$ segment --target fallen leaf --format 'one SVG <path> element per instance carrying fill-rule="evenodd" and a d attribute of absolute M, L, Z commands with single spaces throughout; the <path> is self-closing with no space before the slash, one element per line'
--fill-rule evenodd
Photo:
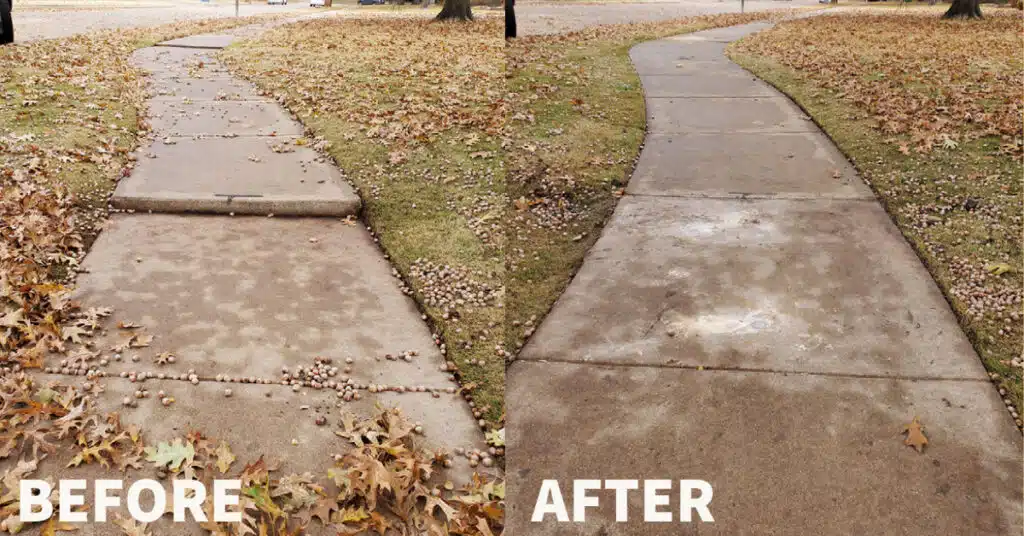
<path fill-rule="evenodd" d="M 903 432 L 906 436 L 904 443 L 905 445 L 913 447 L 921 454 L 928 443 L 928 440 L 924 433 L 924 427 L 920 422 L 917 416 L 915 416 L 912 421 L 912 422 L 904 426 Z"/>

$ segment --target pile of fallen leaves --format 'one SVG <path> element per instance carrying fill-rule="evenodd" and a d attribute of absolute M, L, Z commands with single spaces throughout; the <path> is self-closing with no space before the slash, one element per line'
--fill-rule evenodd
<path fill-rule="evenodd" d="M 1019 155 L 1024 148 L 1021 89 L 1024 85 L 1024 63 L 1021 59 L 1022 14 L 1009 10 L 989 10 L 982 21 L 942 21 L 934 12 L 918 12 L 829 16 L 792 21 L 737 43 L 736 51 L 766 56 L 805 74 L 818 84 L 835 91 L 836 96 L 870 112 L 884 133 L 907 136 L 896 139 L 904 152 L 914 149 L 925 152 L 937 147 L 954 148 L 962 142 L 985 136 L 1000 136 L 1003 151 Z"/>
<path fill-rule="evenodd" d="M 61 347 L 64 339 L 61 326 L 73 308 L 68 299 L 68 291 L 62 283 L 59 268 L 73 268 L 82 249 L 81 240 L 75 229 L 71 203 L 67 195 L 28 178 L 23 170 L 17 168 L 8 176 L 0 175 L 0 367 L 14 365 L 39 367 L 46 349 Z"/>
<path fill-rule="evenodd" d="M 360 421 L 350 414 L 344 420 L 344 432 L 338 434 L 348 439 L 355 448 L 339 458 L 335 467 L 328 472 L 340 491 L 334 500 L 320 504 L 317 514 L 323 517 L 333 508 L 339 509 L 335 517 L 343 522 L 342 534 L 360 534 L 372 529 L 383 535 L 388 528 L 396 524 L 388 518 L 400 520 L 399 526 L 415 529 L 421 533 L 440 536 L 448 534 L 473 535 L 490 535 L 501 532 L 504 516 L 504 483 L 489 481 L 475 472 L 471 483 L 448 501 L 443 496 L 455 486 L 450 482 L 432 486 L 430 482 L 436 469 L 444 466 L 449 454 L 440 451 L 432 454 L 416 450 L 413 431 L 415 425 L 405 418 L 399 410 L 386 410 L 373 419 Z"/>
<path fill-rule="evenodd" d="M 81 389 L 57 385 L 42 385 L 26 373 L 7 373 L 0 377 L 0 463 L 0 531 L 17 533 L 26 527 L 19 517 L 19 480 L 49 475 L 61 464 L 70 469 L 91 465 L 132 479 L 132 472 L 144 472 L 162 479 L 194 479 L 209 485 L 214 478 L 241 479 L 242 524 L 203 522 L 201 527 L 216 535 L 299 534 L 313 521 L 337 529 L 340 534 L 364 534 L 371 530 L 383 535 L 390 527 L 404 534 L 490 536 L 501 532 L 503 523 L 504 484 L 475 475 L 469 485 L 457 490 L 451 482 L 438 481 L 449 454 L 442 452 L 428 452 L 415 443 L 414 424 L 397 409 L 386 409 L 366 420 L 347 415 L 343 435 L 352 446 L 344 455 L 336 455 L 334 466 L 319 477 L 310 473 L 276 476 L 280 462 L 261 457 L 239 469 L 230 446 L 195 430 L 172 440 L 148 444 L 138 427 L 122 425 L 116 412 L 101 416 L 94 407 L 94 396 L 104 390 L 98 383 L 86 382 Z M 148 526 L 115 514 L 115 522 L 129 535 L 149 535 Z M 44 523 L 43 534 L 76 528 L 51 519 Z M 212 511 L 212 493 L 202 505 L 209 518 Z M 55 489 L 50 499 L 56 506 L 59 498 Z"/>
<path fill-rule="evenodd" d="M 70 451 L 74 453 L 67 463 L 68 467 L 97 463 L 104 467 L 122 470 L 141 468 L 145 452 L 137 428 L 122 426 L 116 414 L 101 417 L 94 411 L 92 400 L 88 392 L 65 386 L 54 385 L 41 387 L 27 373 L 6 371 L 0 374 L 0 467 L 6 467 L 0 480 L 0 530 L 17 534 L 25 525 L 19 518 L 19 481 L 28 478 L 39 478 L 35 475 L 46 458 Z M 43 534 L 53 534 L 55 529 L 73 530 L 52 518 L 44 523 Z M 50 499 L 53 504 L 59 504 L 56 489 Z M 96 384 L 90 384 L 89 389 L 97 389 Z"/>

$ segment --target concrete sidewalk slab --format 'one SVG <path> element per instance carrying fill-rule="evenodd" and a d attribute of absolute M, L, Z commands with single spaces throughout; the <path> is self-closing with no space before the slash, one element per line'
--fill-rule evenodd
<path fill-rule="evenodd" d="M 175 102 L 225 100 L 237 101 L 246 100 L 265 100 L 253 85 L 236 79 L 220 77 L 214 78 L 196 78 L 188 76 L 169 76 L 161 79 L 151 79 L 149 86 L 151 108 L 156 101 L 171 101 Z"/>
<path fill-rule="evenodd" d="M 647 123 L 649 132 L 658 134 L 714 132 L 752 133 L 819 132 L 817 126 L 794 104 L 787 98 L 777 96 L 771 97 L 736 98 L 647 98 Z"/>
<path fill-rule="evenodd" d="M 749 73 L 720 68 L 718 64 L 710 64 L 709 69 L 719 71 L 716 76 L 708 76 L 695 73 L 684 75 L 644 75 L 640 77 L 647 98 L 681 97 L 770 97 L 776 95 L 775 90 Z"/>
<path fill-rule="evenodd" d="M 237 36 L 229 34 L 199 34 L 161 42 L 156 44 L 157 47 L 170 47 L 200 49 L 221 49 L 226 47 L 238 40 Z"/>
<path fill-rule="evenodd" d="M 303 127 L 280 108 L 274 101 L 233 101 L 225 100 L 215 101 L 185 102 L 170 100 L 158 100 L 150 103 L 148 113 L 150 126 L 158 136 L 201 136 L 205 135 L 280 136 L 299 136 L 303 134 Z"/>
<path fill-rule="evenodd" d="M 987 375 L 933 280 L 878 203 L 859 201 L 753 201 L 626 196 L 576 276 L 524 350 L 520 358 L 532 360 L 551 358 L 664 366 L 696 366 L 903 377 L 986 379 Z"/>
<path fill-rule="evenodd" d="M 124 364 L 111 364 L 112 373 L 130 369 L 180 374 L 193 368 L 199 376 L 212 378 L 218 374 L 278 380 L 282 366 L 310 365 L 315 356 L 330 357 L 341 364 L 345 358 L 354 358 L 350 375 L 357 382 L 447 388 L 455 385 L 437 367 L 444 362 L 411 299 L 403 295 L 366 229 L 339 221 L 253 217 L 232 218 L 166 215 L 125 215 L 113 218 L 84 261 L 86 272 L 80 275 L 76 297 L 89 304 L 114 308 L 113 322 L 128 320 L 141 324 L 156 337 L 150 347 L 126 351 Z M 96 345 L 104 350 L 124 341 L 129 332 L 112 328 Z M 156 366 L 152 357 L 161 352 L 173 352 L 178 358 L 174 365 Z M 397 355 L 406 350 L 420 354 L 410 362 L 386 360 L 385 354 Z M 141 357 L 138 363 L 130 361 L 129 354 Z"/>
<path fill-rule="evenodd" d="M 787 197 L 823 197 L 853 199 L 874 199 L 874 195 L 857 175 L 855 170 L 825 135 L 819 132 L 786 134 L 696 134 L 650 135 L 645 141 L 645 145 L 626 191 L 636 195 L 685 196 L 726 196 L 739 194 Z"/>
<path fill-rule="evenodd" d="M 636 71 L 639 75 L 657 75 L 688 74 L 690 68 L 690 64 L 696 62 L 709 62 L 726 64 L 728 60 L 724 60 L 724 52 L 726 44 L 714 42 L 698 42 L 682 43 L 663 40 L 642 43 L 634 46 L 630 51 L 630 56 Z"/>
<path fill-rule="evenodd" d="M 516 362 L 509 373 L 508 411 L 509 531 L 510 535 L 766 535 L 788 536 L 869 534 L 1002 536 L 1022 533 L 1021 438 L 988 382 L 909 381 L 733 372 L 585 366 L 557 363 Z M 713 486 L 712 523 L 678 523 L 678 495 L 664 511 L 674 511 L 673 523 L 643 523 L 642 492 L 631 492 L 628 523 L 615 523 L 614 492 L 589 492 L 599 497 L 601 508 L 588 508 L 585 523 L 530 523 L 541 479 L 558 479 L 571 513 L 572 479 L 704 479 Z M 917 415 L 924 424 L 930 442 L 922 455 L 902 443 L 901 428 Z"/>
<path fill-rule="evenodd" d="M 278 137 L 197 138 L 181 138 L 155 141 L 150 147 L 140 149 L 141 156 L 132 174 L 120 181 L 110 202 L 117 208 L 163 212 L 191 212 L 325 216 L 344 216 L 358 213 L 361 202 L 349 184 L 343 181 L 337 168 L 309 147 L 296 145 L 295 138 Z"/>
<path fill-rule="evenodd" d="M 774 24 L 767 22 L 756 22 L 754 23 L 723 27 L 692 33 L 678 35 L 665 38 L 664 41 L 671 42 L 682 42 L 686 43 L 695 42 L 711 42 L 728 43 L 739 39 L 746 36 L 772 27 Z"/>
<path fill-rule="evenodd" d="M 192 73 L 197 75 L 202 74 L 206 75 L 219 74 L 223 76 L 229 76 L 227 69 L 216 60 L 215 51 L 198 49 L 159 47 L 147 47 L 134 51 L 129 60 L 132 66 L 146 71 L 155 76 L 172 74 L 185 75 Z"/>

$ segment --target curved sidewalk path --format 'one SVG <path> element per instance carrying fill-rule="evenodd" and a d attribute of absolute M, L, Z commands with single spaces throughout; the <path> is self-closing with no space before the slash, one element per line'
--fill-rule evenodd
<path fill-rule="evenodd" d="M 139 147 L 136 171 L 118 185 L 115 203 L 166 212 L 186 210 L 257 212 L 258 216 L 199 215 L 130 213 L 113 216 L 85 259 L 76 297 L 87 307 L 110 307 L 113 311 L 94 347 L 106 358 L 119 351 L 124 355 L 100 369 L 108 374 L 99 401 L 102 410 L 121 412 L 123 422 L 140 425 L 150 444 L 181 437 L 193 429 L 228 442 L 238 459 L 236 469 L 262 455 L 282 460 L 281 474 L 310 472 L 320 479 L 350 444 L 338 436 L 344 411 L 366 418 L 376 414 L 375 405 L 396 406 L 424 427 L 424 446 L 487 450 L 484 437 L 452 377 L 438 368 L 445 363 L 413 301 L 403 294 L 388 263 L 363 224 L 337 217 L 266 218 L 268 212 L 308 214 L 341 216 L 358 212 L 359 200 L 331 161 L 304 144 L 295 144 L 303 128 L 273 101 L 262 99 L 252 85 L 231 76 L 216 60 L 212 50 L 232 42 L 232 36 L 208 35 L 187 38 L 140 50 L 133 59 L 153 74 L 149 121 L 155 133 L 153 145 Z M 318 356 L 331 358 L 338 374 L 321 380 L 339 385 L 321 389 L 281 385 L 282 368 L 311 367 Z M 121 401 L 140 388 L 165 391 L 177 401 L 165 408 L 155 396 L 138 401 L 138 408 L 121 408 Z M 243 202 L 216 199 L 218 193 L 275 193 L 274 199 Z M 447 477 L 461 484 L 468 481 L 473 469 L 460 457 Z M 198 527 L 173 526 L 164 518 L 164 533 L 200 534 Z M 128 337 L 136 333 L 154 336 L 148 346 L 128 347 Z M 155 374 L 140 384 L 118 376 L 129 371 Z M 350 380 L 359 399 L 343 400 L 342 384 Z M 121 534 L 116 527 L 90 527 L 88 534 Z M 314 522 L 305 534 L 335 534 Z M 140 324 L 140 330 L 118 329 L 120 321 Z M 177 357 L 174 363 L 157 363 L 165 351 Z M 222 383 L 220 376 L 250 380 L 239 383 Z M 60 471 L 65 478 L 83 478 L 81 472 Z M 148 471 L 136 471 L 131 478 L 149 477 Z M 67 383 L 69 376 L 43 375 Z M 323 211 L 325 197 L 337 202 Z M 389 386 L 385 391 L 369 390 L 371 385 Z M 415 357 L 393 359 L 411 351 Z M 198 382 L 183 381 L 195 373 Z"/>
<path fill-rule="evenodd" d="M 724 57 L 725 44 L 770 25 L 751 24 L 642 43 L 630 52 L 646 92 L 649 133 L 635 173 L 615 213 L 573 281 L 508 373 L 510 518 L 511 535 L 574 534 L 632 535 L 681 534 L 761 535 L 938 534 L 1004 535 L 1021 533 L 1021 437 L 935 283 L 871 193 L 837 149 L 791 101 Z M 598 491 L 602 507 L 588 511 L 586 524 L 529 523 L 541 479 L 557 478 L 570 501 L 572 479 L 704 479 L 714 487 L 713 524 L 679 524 L 677 498 L 671 504 L 675 522 L 643 525 L 642 492 L 631 492 L 628 523 L 615 523 L 614 492 Z M 922 455 L 904 445 L 900 429 L 918 415 L 931 442 Z"/>

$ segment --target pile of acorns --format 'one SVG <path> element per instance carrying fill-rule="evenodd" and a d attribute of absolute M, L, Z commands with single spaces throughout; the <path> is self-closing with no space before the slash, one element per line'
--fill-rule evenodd
<path fill-rule="evenodd" d="M 130 407 L 134 408 L 138 405 L 137 401 L 141 399 L 145 399 L 150 397 L 150 392 L 145 389 L 135 390 L 133 397 L 123 397 L 122 404 L 126 407 Z M 165 391 L 162 390 L 157 393 L 157 397 L 163 406 L 169 406 L 175 402 L 174 398 L 168 395 Z"/>
<path fill-rule="evenodd" d="M 498 451 L 495 447 L 490 447 L 488 451 L 485 452 L 478 449 L 465 449 L 460 447 L 455 449 L 455 454 L 458 456 L 463 456 L 469 460 L 469 465 L 474 468 L 481 464 L 485 467 L 492 467 L 494 464 L 494 460 L 493 456 L 497 455 Z"/>
<path fill-rule="evenodd" d="M 288 366 L 282 366 L 280 380 L 281 385 L 291 385 L 294 391 L 298 391 L 302 387 L 307 387 L 315 389 L 336 388 L 338 382 L 332 379 L 338 375 L 340 369 L 332 364 L 333 359 L 324 357 L 316 357 L 312 366 L 305 366 L 299 365 L 290 370 Z M 352 371 L 351 364 L 355 361 L 351 358 L 346 358 L 346 365 L 342 371 L 347 374 Z M 349 378 L 343 376 L 340 381 L 348 382 Z"/>
<path fill-rule="evenodd" d="M 442 309 L 446 320 L 451 312 L 463 307 L 478 308 L 487 307 L 503 293 L 501 286 L 493 286 L 478 281 L 473 278 L 474 273 L 464 268 L 454 267 L 421 259 L 417 259 L 410 267 L 410 276 L 417 281 L 426 306 Z"/>

